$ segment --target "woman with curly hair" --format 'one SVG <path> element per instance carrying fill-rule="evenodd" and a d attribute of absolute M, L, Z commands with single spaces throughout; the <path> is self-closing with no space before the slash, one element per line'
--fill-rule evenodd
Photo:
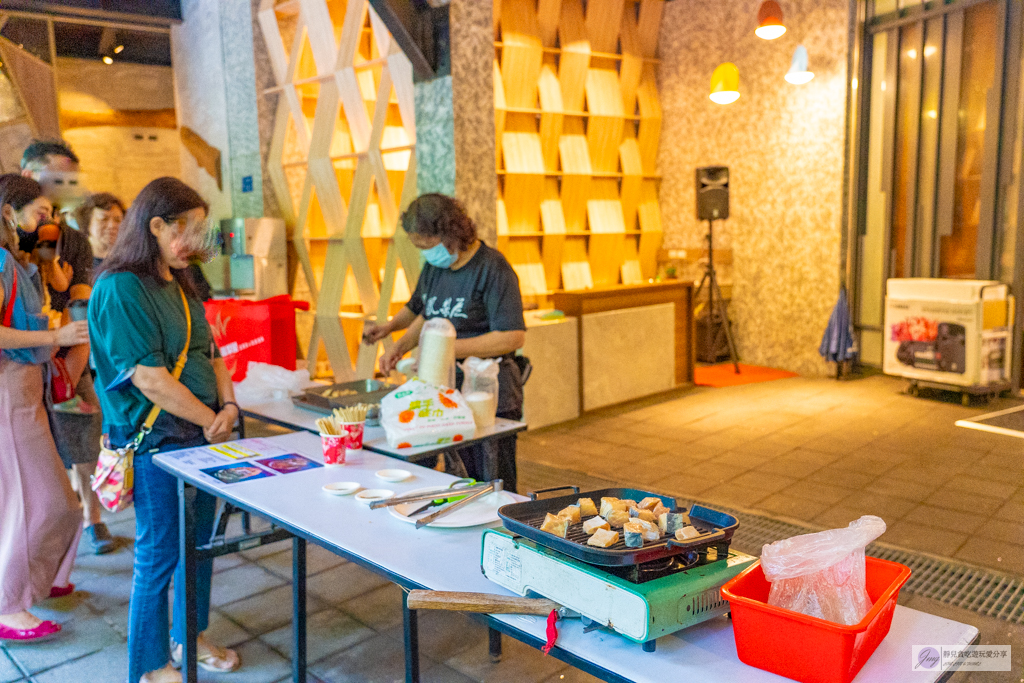
<path fill-rule="evenodd" d="M 460 360 L 472 356 L 483 358 L 500 358 L 498 407 L 496 416 L 511 419 L 522 418 L 522 375 L 514 354 L 525 342 L 525 325 L 518 277 L 504 256 L 478 239 L 475 225 L 457 201 L 441 194 L 425 194 L 413 201 L 401 218 L 402 226 L 415 246 L 421 250 L 426 261 L 415 291 L 406 306 L 388 322 L 376 325 L 368 324 L 363 337 L 373 343 L 398 330 L 408 330 L 380 360 L 381 372 L 388 374 L 403 356 L 418 345 L 420 332 L 425 321 L 437 317 L 447 318 L 456 329 L 455 356 Z M 516 491 L 515 436 L 498 440 L 498 476 L 503 479 L 506 490 Z M 465 476 L 484 478 L 485 446 L 467 446 L 456 452 L 464 464 Z"/>

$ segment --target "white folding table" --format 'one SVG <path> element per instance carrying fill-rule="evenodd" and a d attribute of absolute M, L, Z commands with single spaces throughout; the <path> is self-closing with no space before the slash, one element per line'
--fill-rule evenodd
<path fill-rule="evenodd" d="M 199 488 L 266 519 L 293 536 L 294 681 L 305 682 L 305 543 L 309 540 L 406 588 L 510 594 L 484 577 L 479 569 L 483 527 L 455 529 L 416 528 L 385 510 L 371 510 L 351 497 L 335 497 L 321 490 L 325 483 L 348 480 L 376 489 L 383 485 L 373 473 L 393 465 L 391 458 L 365 451 L 340 467 L 324 467 L 227 484 L 199 471 L 219 462 L 207 448 L 158 454 L 153 461 L 179 480 L 179 511 L 182 554 L 186 569 L 186 681 L 195 681 L 196 606 L 194 569 L 198 559 L 237 551 L 266 540 L 234 541 L 197 549 L 188 488 Z M 789 680 L 742 664 L 737 658 L 730 619 L 722 617 L 660 639 L 655 653 L 644 652 L 640 645 L 603 629 L 584 634 L 582 622 L 570 619 L 559 622 L 559 639 L 551 655 L 603 680 L 657 683 L 690 679 L 716 683 L 776 683 Z M 897 680 L 930 683 L 944 679 L 942 674 L 911 671 L 912 645 L 968 645 L 976 639 L 979 630 L 970 626 L 897 605 L 890 633 L 857 677 L 857 683 L 890 683 Z M 281 436 L 233 442 L 263 453 L 296 453 L 322 463 L 322 448 L 318 436 L 305 431 Z M 539 649 L 545 642 L 545 618 L 499 615 L 485 617 L 489 627 Z M 403 601 L 406 644 L 406 681 L 419 681 L 416 615 Z M 398 494 L 426 486 L 446 486 L 453 476 L 410 464 L 414 476 L 405 482 L 384 485 Z M 246 462 L 221 459 L 222 464 Z"/>
<path fill-rule="evenodd" d="M 364 448 L 378 453 L 409 462 L 418 462 L 438 455 L 446 451 L 458 450 L 470 445 L 489 442 L 495 439 L 516 435 L 527 428 L 526 422 L 497 418 L 493 426 L 478 430 L 473 438 L 454 444 L 435 445 L 412 448 L 394 448 L 388 445 L 383 427 L 367 427 L 364 432 Z M 242 416 L 297 431 L 305 431 L 318 434 L 319 430 L 315 420 L 325 415 L 295 406 L 290 398 L 256 403 L 242 403 L 240 408 Z"/>

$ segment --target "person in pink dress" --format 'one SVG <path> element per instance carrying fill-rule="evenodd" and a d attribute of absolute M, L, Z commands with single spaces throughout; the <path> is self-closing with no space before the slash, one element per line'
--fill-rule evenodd
<path fill-rule="evenodd" d="M 42 285 L 37 268 L 30 261 L 38 226 L 49 220 L 53 208 L 36 181 L 13 174 L 0 175 L 0 367 L 0 640 L 32 641 L 52 636 L 62 628 L 53 622 L 40 620 L 28 610 L 39 600 L 70 594 L 74 588 L 69 582 L 81 529 L 81 509 L 56 450 L 48 423 L 44 401 L 45 366 L 55 347 L 87 343 L 88 327 L 84 321 L 49 330 L 47 316 L 41 314 L 43 299 Z"/>

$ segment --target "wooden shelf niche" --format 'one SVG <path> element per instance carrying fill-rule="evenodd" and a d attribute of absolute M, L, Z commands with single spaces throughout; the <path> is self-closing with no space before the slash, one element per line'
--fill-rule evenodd
<path fill-rule="evenodd" d="M 655 276 L 662 233 L 656 160 L 661 121 L 655 55 L 664 0 L 586 0 L 539 0 L 494 0 L 496 161 L 499 180 L 497 242 L 518 273 L 524 297 L 540 300 L 557 291 L 642 283 Z"/>
<path fill-rule="evenodd" d="M 416 139 L 411 64 L 366 0 L 262 0 L 258 15 L 277 84 L 263 94 L 277 97 L 277 108 L 268 164 L 270 179 L 289 226 L 302 277 L 295 277 L 292 296 L 313 303 L 315 313 L 307 328 L 307 357 L 322 375 L 326 362 L 338 381 L 372 376 L 379 346 L 360 344 L 364 316 L 383 319 L 407 301 L 419 274 L 419 254 L 396 225 L 401 211 L 416 195 L 415 147 Z"/>

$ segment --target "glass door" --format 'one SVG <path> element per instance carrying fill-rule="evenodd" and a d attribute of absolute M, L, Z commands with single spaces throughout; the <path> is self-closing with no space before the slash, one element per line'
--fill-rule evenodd
<path fill-rule="evenodd" d="M 868 87 L 861 92 L 863 120 L 861 154 L 854 160 L 860 178 L 856 274 L 855 320 L 861 335 L 861 356 L 866 363 L 881 364 L 885 282 L 889 278 L 916 277 L 989 278 L 993 276 L 1000 118 L 1003 100 L 1002 73 L 1006 0 L 962 0 L 943 5 L 873 0 L 873 15 L 866 22 L 861 78 Z"/>

